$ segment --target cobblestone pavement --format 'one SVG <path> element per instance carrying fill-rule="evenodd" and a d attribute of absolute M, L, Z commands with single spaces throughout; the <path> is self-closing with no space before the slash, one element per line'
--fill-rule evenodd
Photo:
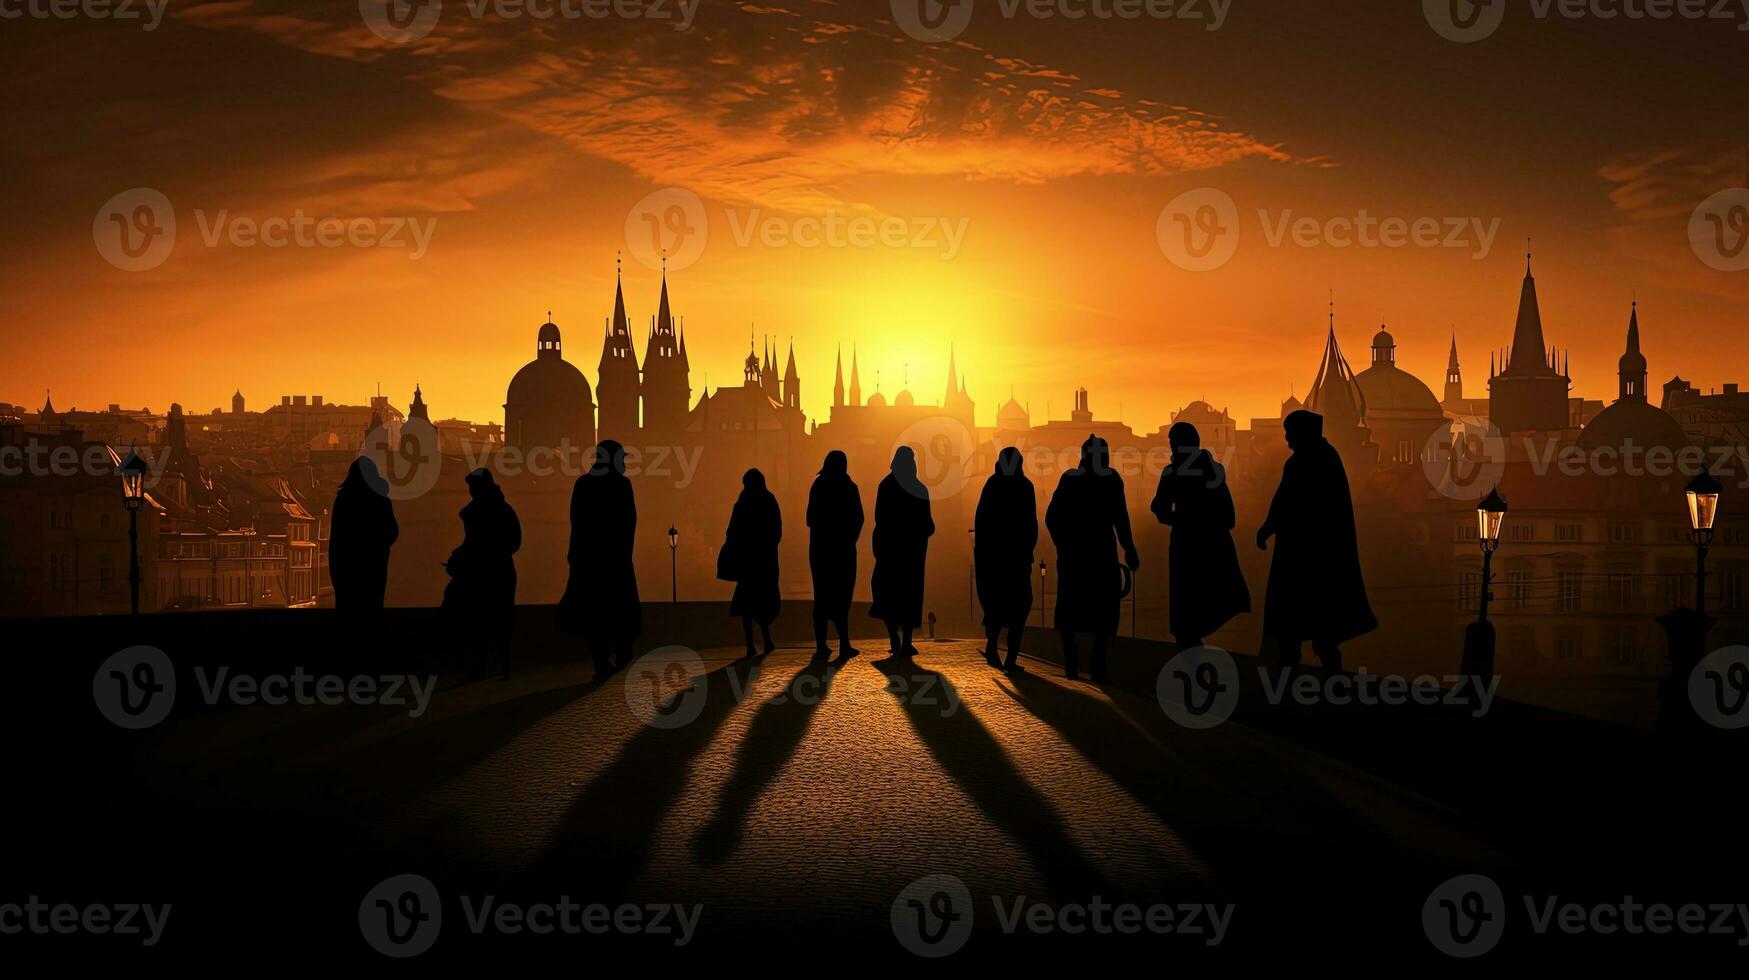
<path fill-rule="evenodd" d="M 924 875 L 953 875 L 986 911 L 1004 895 L 1067 904 L 1099 896 L 1143 903 L 1216 899 L 1289 910 L 1342 882 L 1355 882 L 1415 929 L 1426 888 L 1447 873 L 1503 864 L 1505 858 L 1454 817 L 1409 793 L 1234 724 L 1197 732 L 1175 726 L 1153 701 L 1065 680 L 1040 661 L 1018 679 L 988 669 L 973 642 L 924 643 L 914 663 L 893 661 L 868 640 L 863 656 L 822 668 L 793 648 L 747 662 L 728 650 L 656 652 L 601 686 L 584 664 L 528 671 L 511 680 L 441 685 L 423 717 L 395 708 L 241 709 L 180 723 L 156 742 L 131 794 L 148 818 L 196 835 L 202 827 L 297 827 L 326 867 L 349 902 L 386 873 L 422 872 L 445 887 L 584 900 L 702 902 L 716 936 L 772 921 L 810 935 L 893 941 L 887 917 L 899 892 Z M 996 929 L 995 917 L 980 913 L 979 929 Z"/>

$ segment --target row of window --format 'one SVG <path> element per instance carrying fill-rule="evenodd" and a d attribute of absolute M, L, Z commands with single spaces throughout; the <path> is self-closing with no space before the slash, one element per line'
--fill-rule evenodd
<path fill-rule="evenodd" d="M 1609 528 L 1608 539 L 1611 544 L 1635 544 L 1641 540 L 1642 525 L 1630 523 L 1614 523 Z M 1509 519 L 1502 536 L 1509 542 L 1531 542 L 1539 540 L 1537 525 L 1524 523 L 1512 524 Z M 1561 543 L 1579 543 L 1585 541 L 1585 525 L 1576 523 L 1554 525 L 1554 541 Z M 1723 528 L 1716 532 L 1714 545 L 1749 545 L 1749 528 Z M 1657 529 L 1657 541 L 1664 544 L 1687 543 L 1690 529 L 1680 525 L 1660 525 Z M 1461 543 L 1475 543 L 1480 533 L 1474 520 L 1456 524 L 1456 540 Z"/>
<path fill-rule="evenodd" d="M 1693 578 L 1678 574 L 1647 576 L 1631 572 L 1611 572 L 1598 576 L 1588 576 L 1582 571 L 1558 570 L 1552 583 L 1545 580 L 1539 584 L 1553 584 L 1553 594 L 1539 595 L 1537 582 L 1530 571 L 1510 570 L 1495 579 L 1495 601 L 1504 609 L 1528 609 L 1541 600 L 1552 600 L 1553 610 L 1560 612 L 1581 612 L 1588 608 L 1627 611 L 1638 611 L 1648 596 L 1646 590 L 1648 584 L 1657 591 L 1660 608 L 1674 609 L 1693 600 Z M 1709 597 L 1721 610 L 1745 609 L 1745 572 L 1732 570 L 1714 574 L 1711 579 L 1717 594 Z M 1481 579 L 1479 572 L 1460 573 L 1459 590 L 1460 609 L 1474 612 L 1479 606 Z M 1602 580 L 1602 589 L 1597 592 L 1602 604 L 1585 602 L 1587 578 Z"/>

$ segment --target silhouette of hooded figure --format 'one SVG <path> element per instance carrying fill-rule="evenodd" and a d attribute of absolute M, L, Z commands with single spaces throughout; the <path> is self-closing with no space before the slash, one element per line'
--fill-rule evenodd
<path fill-rule="evenodd" d="M 625 473 L 625 452 L 620 443 L 606 440 L 595 447 L 593 465 L 575 482 L 570 506 L 571 534 L 567 558 L 571 573 L 559 610 L 561 628 L 585 638 L 599 680 L 630 664 L 633 643 L 642 630 L 641 606 L 633 558 L 637 516 L 633 488 Z"/>
<path fill-rule="evenodd" d="M 1122 479 L 1110 466 L 1108 443 L 1092 435 L 1083 445 L 1079 466 L 1063 474 L 1047 510 L 1046 524 L 1057 553 L 1058 589 L 1055 622 L 1063 643 L 1065 675 L 1074 680 L 1079 678 L 1079 662 L 1074 633 L 1088 632 L 1094 635 L 1090 675 L 1095 682 L 1107 681 L 1106 653 L 1119 621 L 1122 588 L 1117 556 L 1118 545 L 1123 549 L 1123 564 L 1133 571 L 1141 565 L 1131 533 Z"/>
<path fill-rule="evenodd" d="M 337 610 L 346 614 L 380 612 L 384 605 L 390 552 L 398 537 L 398 529 L 387 483 L 381 478 L 375 462 L 365 456 L 354 460 L 335 497 L 331 518 L 329 566 Z"/>
<path fill-rule="evenodd" d="M 726 532 L 723 550 L 730 556 L 728 570 L 737 582 L 730 605 L 730 615 L 743 618 L 747 657 L 759 654 L 753 640 L 753 624 L 758 622 L 764 643 L 764 654 L 776 649 L 769 630 L 780 609 L 778 546 L 782 537 L 782 520 L 778 501 L 767 489 L 764 475 L 755 467 L 744 474 L 742 492 L 734 505 Z"/>
<path fill-rule="evenodd" d="M 1032 581 L 1033 558 L 1039 532 L 1035 487 L 1024 473 L 1022 453 L 1015 448 L 1002 449 L 991 478 L 985 483 L 975 513 L 974 565 L 978 600 L 983 609 L 987 641 L 985 659 L 990 665 L 1013 671 L 1019 669 L 1018 658 L 1024 627 L 1033 602 Z M 1008 628 L 1007 663 L 996 658 L 1001 629 Z"/>
<path fill-rule="evenodd" d="M 1169 556 L 1170 628 L 1180 649 L 1196 648 L 1234 617 L 1252 610 L 1249 591 L 1240 566 L 1231 533 L 1236 524 L 1234 503 L 1223 466 L 1201 447 L 1199 432 L 1189 423 L 1177 423 L 1167 432 L 1173 457 L 1162 473 L 1151 509 L 1160 523 L 1172 528 Z"/>
<path fill-rule="evenodd" d="M 517 516 L 489 471 L 482 468 L 467 474 L 466 481 L 472 500 L 459 511 L 464 533 L 462 544 L 452 552 L 446 566 L 451 581 L 445 592 L 444 607 L 456 615 L 455 628 L 468 647 L 473 660 L 472 678 L 484 676 L 488 651 L 496 655 L 503 678 L 511 677 L 510 642 L 517 581 L 514 557 L 521 544 L 521 527 Z"/>
<path fill-rule="evenodd" d="M 1374 630 L 1378 625 L 1368 601 L 1360 564 L 1352 500 L 1344 466 L 1335 448 L 1323 436 L 1323 417 L 1307 411 L 1295 411 L 1284 420 L 1284 431 L 1292 453 L 1284 465 L 1282 479 L 1257 539 L 1258 547 L 1267 550 L 1270 536 L 1278 539 L 1268 580 L 1264 622 L 1264 635 L 1273 639 L 1284 666 L 1298 664 L 1303 642 L 1310 640 L 1326 671 L 1342 669 L 1339 644 Z"/>
<path fill-rule="evenodd" d="M 849 610 L 855 587 L 858 561 L 857 546 L 866 519 L 859 489 L 848 475 L 848 461 L 845 452 L 834 450 L 827 454 L 822 467 L 810 490 L 806 521 L 810 529 L 809 558 L 814 590 L 813 620 L 817 646 L 816 659 L 823 660 L 828 656 L 827 627 L 829 622 L 837 627 L 842 658 L 855 656 L 848 633 Z"/>
<path fill-rule="evenodd" d="M 910 657 L 917 653 L 912 643 L 913 630 L 921 624 L 928 540 L 935 530 L 927 488 L 919 481 L 914 449 L 903 445 L 896 450 L 889 475 L 882 480 L 877 491 L 872 542 L 875 563 L 871 579 L 872 602 L 870 615 L 885 622 L 893 655 Z"/>

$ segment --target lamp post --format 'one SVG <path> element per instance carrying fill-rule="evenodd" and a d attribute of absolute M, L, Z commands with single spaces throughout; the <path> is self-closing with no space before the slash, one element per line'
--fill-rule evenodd
<path fill-rule="evenodd" d="M 678 604 L 677 588 L 677 551 L 678 531 L 672 524 L 667 532 L 671 556 L 671 602 Z"/>
<path fill-rule="evenodd" d="M 148 471 L 147 463 L 139 456 L 136 444 L 117 468 L 122 482 L 123 504 L 129 515 L 129 534 L 130 556 L 129 572 L 130 610 L 136 616 L 139 612 L 140 572 L 137 525 L 138 514 L 144 505 L 144 478 Z"/>
<path fill-rule="evenodd" d="M 1705 467 L 1685 488 L 1691 524 L 1690 540 L 1696 548 L 1696 595 L 1695 610 L 1704 618 L 1706 614 L 1706 560 L 1712 541 L 1722 487 Z"/>
<path fill-rule="evenodd" d="M 1696 714 L 1688 689 L 1689 677 L 1704 655 L 1707 636 L 1714 622 L 1706 613 L 1706 558 L 1712 542 L 1722 487 L 1704 466 L 1684 489 L 1690 523 L 1689 539 L 1696 551 L 1696 589 L 1694 609 L 1679 608 L 1658 619 L 1667 632 L 1671 671 L 1658 686 L 1661 709 L 1659 725 L 1663 731 L 1682 734 L 1703 730 L 1705 726 Z"/>
<path fill-rule="evenodd" d="M 1492 558 L 1499 545 L 1500 537 L 1508 506 L 1496 488 L 1477 506 L 1478 540 L 1482 556 L 1482 567 L 1477 621 L 1466 628 L 1460 674 L 1479 685 L 1494 673 L 1497 641 L 1496 628 L 1487 618 L 1492 597 Z"/>
<path fill-rule="evenodd" d="M 1047 610 L 1046 580 L 1047 570 L 1047 562 L 1041 560 L 1038 567 L 1039 575 L 1039 592 L 1041 619 L 1041 627 L 1048 627 Z"/>
<path fill-rule="evenodd" d="M 969 564 L 968 589 L 968 621 L 975 626 L 977 621 L 975 593 L 976 577 L 975 555 L 976 549 L 975 539 L 976 528 L 968 529 L 969 547 L 972 560 Z"/>

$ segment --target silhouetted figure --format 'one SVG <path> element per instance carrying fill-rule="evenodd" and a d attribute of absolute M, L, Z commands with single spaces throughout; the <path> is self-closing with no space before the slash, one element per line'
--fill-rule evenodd
<path fill-rule="evenodd" d="M 1134 572 L 1140 563 L 1131 532 L 1121 477 L 1110 467 L 1110 448 L 1104 440 L 1092 435 L 1083 445 L 1079 465 L 1063 474 L 1047 510 L 1046 523 L 1056 550 L 1059 575 L 1055 624 L 1061 635 L 1066 677 L 1079 679 L 1079 661 L 1075 635 L 1078 631 L 1094 634 L 1090 675 L 1095 683 L 1108 680 L 1106 657 L 1109 645 L 1117 630 L 1123 589 L 1116 549 L 1121 545 L 1124 565 Z"/>
<path fill-rule="evenodd" d="M 1231 532 L 1236 524 L 1234 503 L 1223 466 L 1201 447 L 1199 432 L 1189 423 L 1177 423 L 1167 432 L 1173 458 L 1163 471 L 1151 508 L 1160 523 L 1172 528 L 1169 558 L 1170 628 L 1180 649 L 1201 647 L 1206 637 L 1220 629 L 1235 616 L 1251 611 L 1249 590 L 1240 567 Z"/>
<path fill-rule="evenodd" d="M 390 552 L 398 537 L 398 529 L 388 488 L 372 459 L 361 457 L 354 460 L 336 494 L 331 518 L 329 566 L 337 610 L 350 618 L 357 616 L 374 617 L 384 606 Z"/>
<path fill-rule="evenodd" d="M 488 652 L 493 655 L 505 680 L 511 676 L 510 646 L 517 581 L 514 557 L 521 544 L 520 522 L 489 471 L 477 468 L 465 477 L 472 500 L 460 510 L 464 539 L 444 564 L 451 580 L 445 591 L 443 607 L 452 614 L 450 626 L 468 648 L 472 661 L 471 679 L 485 676 Z"/>
<path fill-rule="evenodd" d="M 828 657 L 827 628 L 829 622 L 837 628 L 840 644 L 840 657 L 846 659 L 856 655 L 849 637 L 849 610 L 855 587 L 858 561 L 857 546 L 866 519 L 858 487 L 848 475 L 848 461 L 845 452 L 834 450 L 827 455 L 809 494 L 807 524 L 810 529 L 809 558 L 814 590 L 813 620 L 817 646 L 816 659 L 823 660 Z"/>
<path fill-rule="evenodd" d="M 1303 642 L 1310 640 L 1326 671 L 1342 670 L 1340 644 L 1375 629 L 1378 625 L 1368 601 L 1360 564 L 1352 500 L 1344 466 L 1335 448 L 1323 436 L 1323 416 L 1298 410 L 1284 419 L 1284 431 L 1292 453 L 1284 465 L 1282 479 L 1257 539 L 1258 547 L 1267 551 L 1270 536 L 1278 539 L 1269 574 L 1263 633 L 1274 639 L 1283 666 L 1299 664 Z"/>
<path fill-rule="evenodd" d="M 768 654 L 776 649 L 769 628 L 781 608 L 778 547 L 782 536 L 781 512 L 775 496 L 767 489 L 764 475 L 757 469 L 750 469 L 743 475 L 743 490 L 733 508 L 720 557 L 721 573 L 726 573 L 736 584 L 730 607 L 730 615 L 742 617 L 746 644 L 745 656 L 752 657 L 762 652 L 754 644 L 753 627 L 757 622 L 763 639 L 763 653 Z"/>
<path fill-rule="evenodd" d="M 570 506 L 571 534 L 567 558 L 571 574 L 559 610 L 560 627 L 585 638 L 599 681 L 631 663 L 633 643 L 641 631 L 641 606 L 633 558 L 637 513 L 632 485 L 625 473 L 625 451 L 618 442 L 604 441 L 595 447 L 593 466 L 575 482 Z"/>
<path fill-rule="evenodd" d="M 917 654 L 912 642 L 913 631 L 921 624 L 928 540 L 935 530 L 927 488 L 919 482 L 914 449 L 904 445 L 895 452 L 889 475 L 881 481 L 877 491 L 872 542 L 875 564 L 871 579 L 872 600 L 871 616 L 886 623 L 892 654 L 909 658 Z"/>
<path fill-rule="evenodd" d="M 984 485 L 975 513 L 974 565 L 978 600 L 983 609 L 987 641 L 984 658 L 993 666 L 1012 671 L 1021 671 L 1018 659 L 1024 628 L 1033 602 L 1032 579 L 1033 556 L 1039 533 L 1035 488 L 1023 471 L 1023 456 L 1017 448 L 1005 448 L 1000 454 L 992 476 Z M 1008 629 L 1007 658 L 1005 663 L 996 656 L 1002 629 Z"/>

